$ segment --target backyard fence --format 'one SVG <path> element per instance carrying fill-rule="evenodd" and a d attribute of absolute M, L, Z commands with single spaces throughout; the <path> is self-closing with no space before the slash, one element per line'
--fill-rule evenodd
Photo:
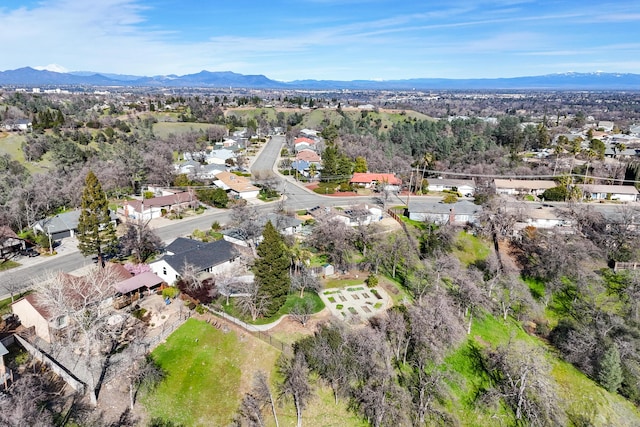
<path fill-rule="evenodd" d="M 216 310 L 208 306 L 203 306 L 211 313 L 228 321 L 240 327 L 266 343 L 288 355 L 293 355 L 293 350 L 291 345 L 275 338 L 259 326 L 248 324 L 222 311 Z"/>
<path fill-rule="evenodd" d="M 85 388 L 85 384 L 73 375 L 65 368 L 44 352 L 37 348 L 27 341 L 18 335 L 15 335 L 15 338 L 22 347 L 36 359 L 48 366 L 51 370 L 59 376 L 71 387 L 75 390 L 83 393 Z"/>
<path fill-rule="evenodd" d="M 191 315 L 191 310 L 183 310 L 180 314 L 178 320 L 170 324 L 163 323 L 160 331 L 158 335 L 151 337 L 146 340 L 148 345 L 148 351 L 152 351 L 156 347 L 187 320 Z"/>
<path fill-rule="evenodd" d="M 614 270 L 615 272 L 625 270 L 633 270 L 640 269 L 640 263 L 636 262 L 616 262 L 614 266 Z"/>

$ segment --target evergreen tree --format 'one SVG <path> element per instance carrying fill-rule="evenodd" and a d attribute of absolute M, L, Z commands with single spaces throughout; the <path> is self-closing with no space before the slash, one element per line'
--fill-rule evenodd
<path fill-rule="evenodd" d="M 265 314 L 268 316 L 274 315 L 285 303 L 290 286 L 290 278 L 289 274 L 290 258 L 288 254 L 287 248 L 281 236 L 269 220 L 266 225 L 262 235 L 263 239 L 257 248 L 258 257 L 255 262 L 253 268 L 256 283 L 260 294 L 268 299 L 267 309 Z"/>
<path fill-rule="evenodd" d="M 81 211 L 78 224 L 78 247 L 84 256 L 97 255 L 99 265 L 104 266 L 104 254 L 111 253 L 114 249 L 117 242 L 114 225 L 111 221 L 107 198 L 98 179 L 91 170 L 87 175 L 83 192 L 81 207 Z"/>
<path fill-rule="evenodd" d="M 617 392 L 622 383 L 623 377 L 620 356 L 619 352 L 615 344 L 611 344 L 606 350 L 602 356 L 599 366 L 598 379 L 599 382 L 604 388 L 613 393 Z"/>

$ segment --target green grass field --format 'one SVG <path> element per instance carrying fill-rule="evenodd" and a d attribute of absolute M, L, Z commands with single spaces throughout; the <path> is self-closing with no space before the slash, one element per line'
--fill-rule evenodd
<path fill-rule="evenodd" d="M 453 254 L 459 259 L 461 263 L 467 266 L 479 260 L 485 259 L 491 253 L 491 247 L 489 243 L 480 238 L 463 231 L 458 233 Z"/>
<path fill-rule="evenodd" d="M 185 133 L 194 132 L 205 132 L 207 128 L 209 128 L 215 125 L 205 123 L 177 122 L 159 122 L 153 124 L 153 131 L 154 135 L 160 138 L 165 138 L 172 134 L 177 135 Z"/>
<path fill-rule="evenodd" d="M 0 155 L 8 154 L 15 160 L 16 160 L 25 166 L 32 174 L 46 171 L 51 164 L 49 158 L 51 154 L 46 154 L 40 162 L 35 163 L 26 161 L 21 147 L 23 142 L 25 141 L 25 135 L 20 133 L 16 133 L 0 132 Z"/>
<path fill-rule="evenodd" d="M 505 322 L 489 314 L 486 314 L 474 321 L 469 339 L 447 358 L 441 368 L 454 373 L 454 380 L 449 382 L 450 389 L 454 399 L 444 405 L 448 410 L 456 412 L 463 425 L 493 425 L 497 416 L 506 420 L 512 416 L 506 408 L 497 408 L 490 411 L 477 405 L 474 397 L 479 390 L 488 386 L 489 381 L 482 369 L 474 362 L 475 358 L 473 353 L 480 347 L 489 345 L 493 347 L 506 344 L 511 340 L 524 341 L 533 346 L 542 348 L 551 368 L 551 374 L 558 387 L 558 396 L 563 399 L 558 403 L 567 413 L 584 415 L 592 426 L 629 426 L 640 425 L 640 414 L 633 404 L 616 394 L 609 393 L 570 364 L 559 359 L 556 352 L 540 339 L 527 334 L 514 319 L 510 319 Z"/>
<path fill-rule="evenodd" d="M 258 325 L 263 325 L 271 323 L 275 321 L 284 315 L 289 313 L 295 305 L 304 301 L 311 301 L 314 314 L 324 309 L 325 306 L 320 297 L 315 293 L 306 291 L 303 298 L 300 298 L 298 292 L 292 293 L 288 295 L 285 303 L 272 317 L 259 318 L 254 321 L 249 317 L 243 316 L 235 306 L 233 298 L 229 305 L 225 305 L 227 300 L 222 299 L 219 301 L 223 301 L 223 310 L 229 314 L 247 323 Z"/>
<path fill-rule="evenodd" d="M 254 373 L 261 370 L 269 374 L 272 380 L 276 379 L 275 365 L 280 352 L 247 333 L 241 340 L 233 330 L 226 334 L 203 321 L 191 318 L 172 334 L 166 341 L 153 351 L 152 356 L 168 375 L 155 390 L 145 393 L 141 400 L 147 409 L 149 418 L 158 418 L 188 427 L 195 426 L 229 426 L 240 403 L 243 393 L 249 391 Z M 322 385 L 317 378 L 312 378 L 314 393 L 303 413 L 303 424 L 307 426 L 366 427 L 367 423 L 348 411 L 346 401 L 340 401 L 336 406 L 330 389 Z M 291 401 L 279 401 L 276 410 L 281 427 L 292 427 L 296 425 L 295 409 Z M 265 417 L 267 427 L 276 426 L 273 418 L 270 414 Z M 272 392 L 277 395 L 276 384 L 271 383 Z"/>
<path fill-rule="evenodd" d="M 143 401 L 151 417 L 157 417 L 187 426 L 224 426 L 229 424 L 240 402 L 243 388 L 250 387 L 250 367 L 270 372 L 279 354 L 277 350 L 258 340 L 243 341 L 232 331 L 226 334 L 206 323 L 192 318 L 170 336 L 166 342 L 153 351 L 152 356 L 167 374 L 165 380 L 153 391 L 143 396 Z"/>

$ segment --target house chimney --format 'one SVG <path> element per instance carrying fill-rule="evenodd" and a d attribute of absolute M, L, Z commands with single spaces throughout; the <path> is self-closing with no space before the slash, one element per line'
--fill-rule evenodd
<path fill-rule="evenodd" d="M 449 224 L 452 225 L 455 223 L 455 214 L 453 206 L 450 210 L 449 215 Z"/>

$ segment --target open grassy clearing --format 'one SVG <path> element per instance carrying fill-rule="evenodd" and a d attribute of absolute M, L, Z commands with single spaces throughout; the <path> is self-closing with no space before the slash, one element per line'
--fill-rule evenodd
<path fill-rule="evenodd" d="M 215 125 L 204 123 L 180 122 L 159 122 L 153 124 L 153 131 L 154 135 L 160 138 L 167 138 L 171 134 L 177 135 L 192 132 L 205 132 L 209 128 Z"/>
<path fill-rule="evenodd" d="M 25 139 L 25 135 L 20 133 L 16 133 L 0 132 L 0 155 L 9 154 L 12 158 L 25 166 L 32 174 L 46 171 L 51 163 L 49 159 L 50 154 L 46 154 L 40 162 L 26 162 L 21 146 Z"/>
<path fill-rule="evenodd" d="M 271 372 L 279 354 L 277 350 L 257 339 L 246 336 L 241 340 L 233 330 L 226 334 L 206 323 L 192 318 L 169 337 L 166 342 L 153 351 L 152 356 L 167 373 L 165 380 L 153 391 L 146 394 L 142 399 L 151 417 L 157 417 L 187 426 L 224 426 L 230 423 L 241 399 L 242 394 L 250 389 L 253 371 L 261 370 Z"/>
<path fill-rule="evenodd" d="M 185 426 L 229 426 L 244 393 L 250 390 L 254 373 L 261 370 L 269 374 L 272 382 L 272 392 L 277 395 L 275 366 L 280 352 L 247 333 L 242 339 L 233 331 L 226 334 L 203 321 L 191 318 L 151 354 L 168 374 L 164 381 L 153 391 L 147 391 L 141 399 L 148 411 L 150 418 L 156 417 Z M 314 393 L 303 413 L 304 426 L 364 427 L 368 424 L 347 410 L 347 402 L 340 400 L 336 406 L 330 389 L 315 378 L 314 383 Z M 280 427 L 296 426 L 295 409 L 291 401 L 281 401 L 276 408 Z M 271 427 L 276 425 L 270 413 L 266 418 L 266 425 Z"/>
<path fill-rule="evenodd" d="M 289 313 L 296 304 L 300 304 L 306 301 L 310 301 L 313 307 L 312 312 L 315 313 L 319 312 L 326 307 L 319 296 L 313 292 L 305 291 L 302 299 L 297 291 L 288 295 L 285 304 L 280 308 L 276 314 L 270 317 L 259 318 L 254 321 L 249 317 L 241 314 L 241 313 L 235 305 L 235 301 L 231 298 L 229 305 L 226 305 L 226 301 L 223 297 L 220 301 L 225 312 L 247 323 L 258 325 L 262 325 L 272 323 L 284 315 Z"/>
<path fill-rule="evenodd" d="M 463 425 L 494 425 L 496 417 L 508 420 L 511 416 L 505 407 L 488 409 L 479 406 L 475 400 L 476 393 L 490 385 L 487 376 L 476 362 L 475 352 L 480 347 L 506 345 L 512 340 L 524 341 L 531 345 L 542 348 L 551 368 L 551 374 L 559 389 L 558 396 L 565 398 L 559 402 L 561 408 L 569 414 L 585 416 L 591 424 L 584 425 L 605 426 L 632 426 L 640 424 L 640 414 L 633 404 L 616 394 L 611 394 L 591 380 L 570 364 L 559 359 L 556 352 L 536 337 L 528 335 L 513 318 L 503 322 L 488 313 L 474 321 L 469 339 L 447 358 L 442 368 L 455 374 L 453 380 L 448 382 L 455 400 L 444 405 L 448 410 L 456 412 Z"/>
<path fill-rule="evenodd" d="M 462 231 L 458 233 L 453 254 L 460 260 L 463 265 L 468 266 L 479 260 L 483 260 L 490 254 L 491 250 L 490 244 L 482 239 L 467 232 Z"/>

